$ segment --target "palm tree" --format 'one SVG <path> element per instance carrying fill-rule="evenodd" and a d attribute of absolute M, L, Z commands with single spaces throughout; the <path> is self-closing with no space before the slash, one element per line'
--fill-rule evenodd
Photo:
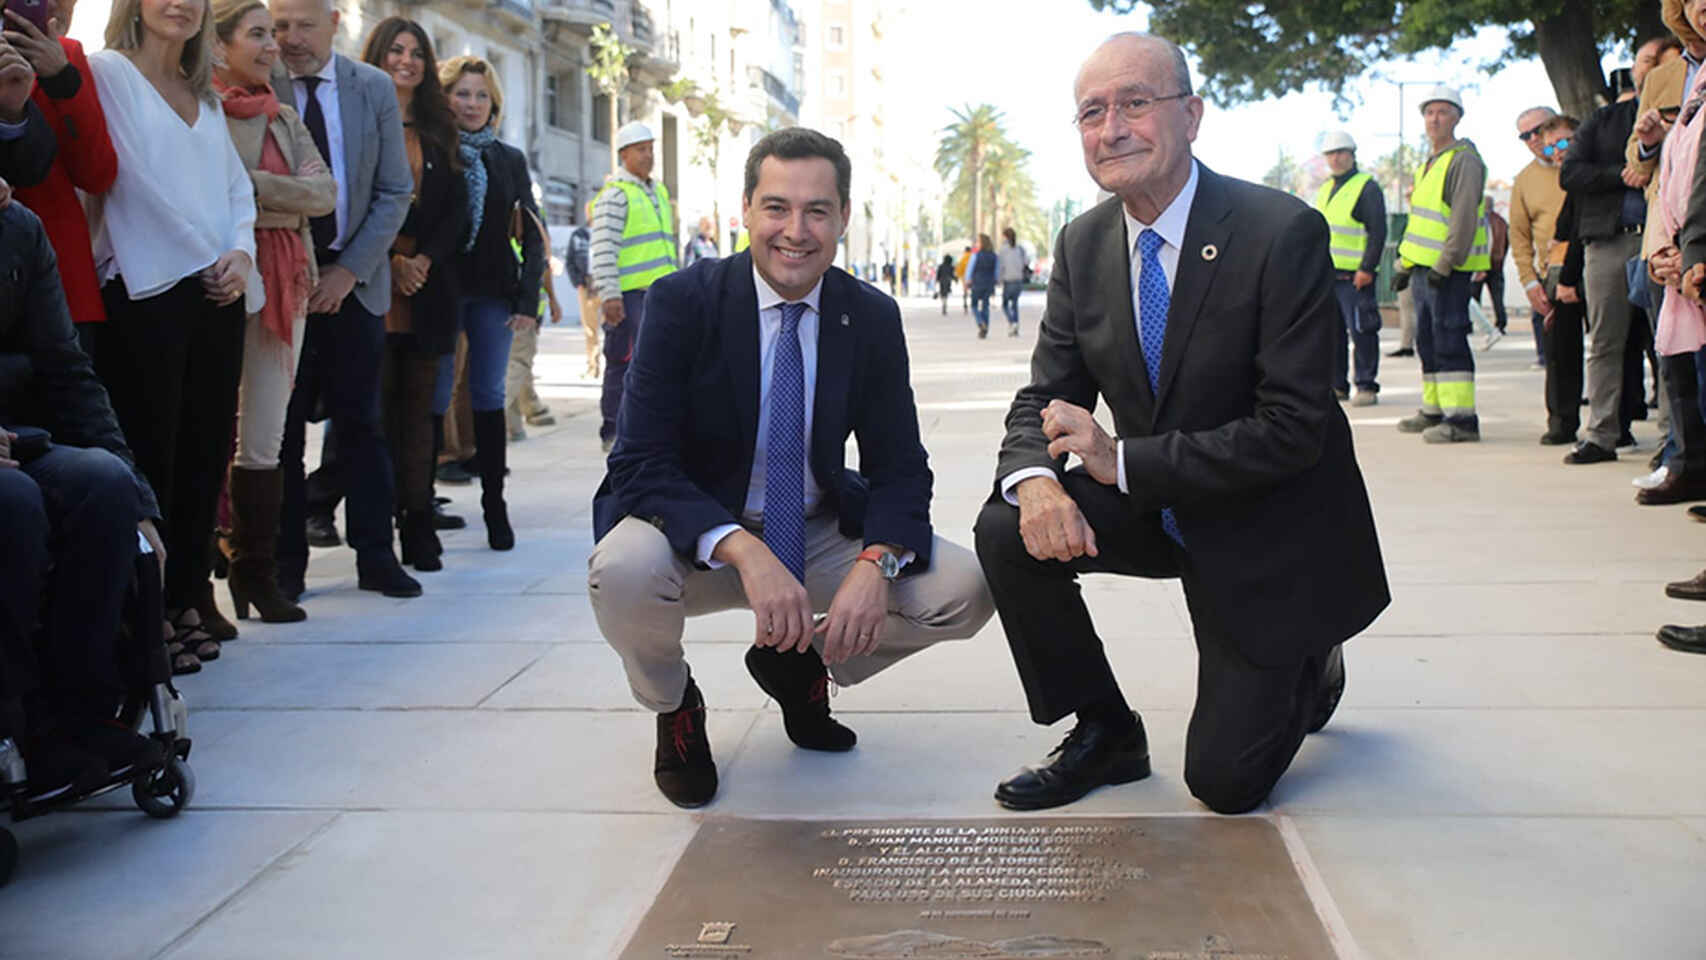
<path fill-rule="evenodd" d="M 949 109 L 955 120 L 943 128 L 935 163 L 936 170 L 946 179 L 962 180 L 970 176 L 973 234 L 980 232 L 983 224 L 984 169 L 987 151 L 998 141 L 1005 139 L 1002 113 L 988 103 L 975 106 L 968 104 L 962 109 Z"/>

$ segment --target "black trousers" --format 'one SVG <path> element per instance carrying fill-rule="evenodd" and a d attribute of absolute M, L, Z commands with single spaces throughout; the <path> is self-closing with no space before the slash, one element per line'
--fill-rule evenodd
<path fill-rule="evenodd" d="M 0 697 L 22 697 L 40 687 L 58 707 L 94 713 L 112 709 L 123 690 L 117 646 L 123 603 L 134 570 L 141 502 L 132 472 L 122 460 L 107 451 L 58 445 L 17 469 L 0 469 L 0 513 L 6 532 L 0 539 Z M 39 665 L 33 648 L 38 626 L 44 628 L 45 643 Z"/>
<path fill-rule="evenodd" d="M 198 277 L 188 277 L 167 291 L 142 300 L 130 301 L 121 281 L 112 281 L 102 290 L 108 318 L 98 338 L 95 366 L 139 468 L 154 489 L 165 522 L 161 532 L 169 556 L 164 589 L 167 609 L 176 610 L 191 605 L 210 580 L 210 548 L 218 501 L 230 457 L 242 364 L 245 321 L 242 301 L 221 308 L 206 299 Z"/>
<path fill-rule="evenodd" d="M 1579 431 L 1584 379 L 1584 363 L 1583 344 L 1586 309 L 1583 303 L 1566 304 L 1555 301 L 1552 327 L 1543 334 L 1546 355 L 1545 392 L 1549 432 L 1574 436 Z"/>
<path fill-rule="evenodd" d="M 346 540 L 360 557 L 391 553 L 394 498 L 392 466 L 380 425 L 379 388 L 385 334 L 383 317 L 368 312 L 352 294 L 336 315 L 314 314 L 307 318 L 303 347 L 287 412 L 280 464 L 283 474 L 283 502 L 281 507 L 278 558 L 282 573 L 300 573 L 306 569 L 308 553 L 305 535 L 306 503 L 304 456 L 306 422 L 321 403 L 335 433 L 336 455 L 346 502 Z"/>
<path fill-rule="evenodd" d="M 1661 362 L 1665 376 L 1665 386 L 1672 400 L 1671 419 L 1673 434 L 1679 446 L 1678 460 L 1685 475 L 1706 476 L 1706 422 L 1702 419 L 1698 395 L 1698 378 L 1695 354 L 1685 353 L 1679 355 L 1662 357 Z"/>
<path fill-rule="evenodd" d="M 1153 578 L 1181 577 L 1195 617 L 1190 556 L 1162 533 L 1158 515 L 1132 512 L 1126 497 L 1075 469 L 1062 480 L 1096 534 L 1099 557 L 1081 557 L 1070 563 L 1037 560 L 1027 552 L 1019 532 L 1019 510 L 1003 501 L 992 501 L 983 508 L 976 525 L 976 548 L 1036 723 L 1050 724 L 1085 706 L 1119 693 L 1119 688 L 1081 594 L 1078 577 L 1089 572 Z M 1252 664 L 1229 638 L 1208 636 L 1199 631 L 1195 639 L 1199 655 L 1197 696 L 1186 737 L 1185 780 L 1193 795 L 1218 812 L 1247 812 L 1266 798 L 1292 761 L 1303 740 L 1317 702 L 1323 666 L 1318 655 L 1274 668 Z"/>
<path fill-rule="evenodd" d="M 1624 372 L 1619 415 L 1621 426 L 1626 432 L 1632 421 L 1648 419 L 1645 378 L 1646 365 L 1653 356 L 1653 330 L 1649 323 L 1646 312 L 1638 308 L 1632 308 L 1624 355 Z"/>
<path fill-rule="evenodd" d="M 380 398 L 382 430 L 393 467 L 396 506 L 399 510 L 422 511 L 432 508 L 433 450 L 433 422 L 432 403 L 441 357 L 422 349 L 415 334 L 387 332 L 381 369 Z M 335 422 L 328 421 L 323 435 L 320 465 L 308 475 L 305 482 L 307 513 L 330 517 L 344 497 L 344 478 L 338 451 L 338 432 Z"/>

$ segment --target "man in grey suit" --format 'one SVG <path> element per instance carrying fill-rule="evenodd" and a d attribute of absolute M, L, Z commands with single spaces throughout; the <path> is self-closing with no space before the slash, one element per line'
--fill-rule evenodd
<path fill-rule="evenodd" d="M 414 189 L 393 82 L 381 71 L 332 52 L 339 17 L 330 0 L 272 0 L 270 6 L 283 63 L 274 75 L 274 88 L 282 102 L 295 105 L 334 175 L 339 190 L 334 214 L 311 221 L 320 279 L 308 302 L 309 315 L 283 442 L 284 495 L 278 553 L 280 587 L 294 599 L 302 593 L 308 555 L 303 460 L 305 423 L 319 406 L 330 419 L 346 495 L 348 542 L 357 552 L 360 588 L 398 597 L 420 596 L 421 586 L 400 567 L 392 548 L 393 472 L 380 427 L 378 389 L 391 287 L 389 251 L 406 215 Z"/>

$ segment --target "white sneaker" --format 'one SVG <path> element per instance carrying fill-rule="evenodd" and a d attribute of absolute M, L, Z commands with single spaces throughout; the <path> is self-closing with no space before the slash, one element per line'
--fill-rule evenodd
<path fill-rule="evenodd" d="M 1632 485 L 1640 489 L 1653 489 L 1662 484 L 1669 476 L 1668 467 L 1662 465 L 1648 475 L 1631 480 Z"/>
<path fill-rule="evenodd" d="M 1503 338 L 1504 334 L 1498 331 L 1496 327 L 1489 330 L 1485 338 L 1481 348 L 1484 351 L 1491 349 L 1499 340 Z"/>

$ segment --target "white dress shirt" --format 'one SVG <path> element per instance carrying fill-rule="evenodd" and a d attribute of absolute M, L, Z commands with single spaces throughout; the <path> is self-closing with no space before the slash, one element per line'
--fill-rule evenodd
<path fill-rule="evenodd" d="M 1146 228 L 1155 231 L 1164 242 L 1157 252 L 1157 258 L 1165 275 L 1170 296 L 1174 288 L 1183 242 L 1199 180 L 1197 163 L 1193 159 L 1187 183 L 1151 225 L 1143 223 L 1122 206 L 1130 269 L 1130 295 L 1132 299 L 1133 316 L 1141 348 L 1142 344 L 1142 322 L 1139 295 L 1142 266 L 1138 243 L 1141 234 Z M 1036 476 L 1059 476 L 1052 468 L 1032 467 L 1015 471 L 1002 480 L 1003 495 L 1010 504 L 1017 505 L 1015 487 L 1024 480 Z M 1129 493 L 1122 439 L 1116 443 L 1118 486 L 1121 493 Z"/>
<path fill-rule="evenodd" d="M 336 238 L 331 245 L 332 250 L 342 250 L 346 238 L 345 234 L 349 220 L 349 210 L 346 161 L 336 70 L 337 55 L 333 54 L 316 75 L 321 81 L 316 90 L 316 97 L 325 119 L 328 147 L 333 156 L 324 158 L 331 170 L 337 186 L 337 196 L 335 212 Z M 291 74 L 291 84 L 298 113 L 306 123 L 307 109 L 307 85 L 302 75 Z"/>
<path fill-rule="evenodd" d="M 770 416 L 769 402 L 777 344 L 781 332 L 783 304 L 789 302 L 771 288 L 754 267 L 753 276 L 757 292 L 760 384 L 757 429 L 751 476 L 741 521 L 750 525 L 762 524 L 765 500 L 767 468 L 766 446 Z M 804 381 L 804 443 L 808 458 L 804 475 L 804 503 L 806 516 L 814 515 L 824 493 L 809 465 L 814 411 L 822 277 L 802 301 L 807 307 L 798 325 L 797 332 L 802 353 Z M 742 527 L 738 524 L 727 524 L 712 529 L 699 538 L 696 558 L 702 564 L 715 568 L 722 565 L 710 558 L 716 547 L 726 537 Z"/>
<path fill-rule="evenodd" d="M 118 163 L 117 177 L 108 193 L 90 199 L 93 252 L 101 284 L 122 275 L 129 298 L 137 301 L 163 292 L 211 265 L 227 252 L 242 250 L 254 261 L 256 208 L 252 181 L 232 142 L 223 109 L 214 101 L 198 101 L 196 122 L 188 125 L 127 57 L 114 49 L 91 53 L 88 58 Z"/>

